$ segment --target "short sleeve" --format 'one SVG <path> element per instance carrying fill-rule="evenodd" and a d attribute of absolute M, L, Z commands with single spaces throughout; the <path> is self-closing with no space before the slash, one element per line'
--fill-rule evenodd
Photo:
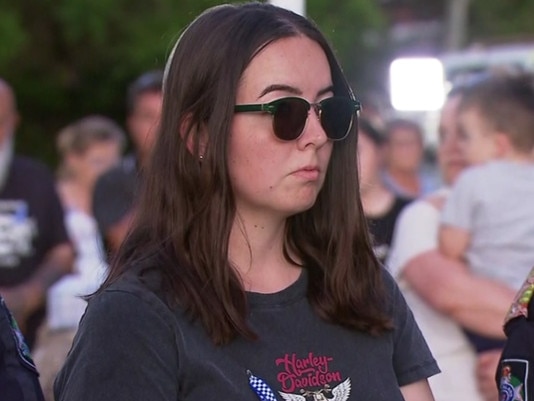
<path fill-rule="evenodd" d="M 0 294 L 0 399 L 3 401 L 44 401 L 44 397 L 38 379 L 39 375 L 22 336 L 14 320 L 3 299 Z"/>
<path fill-rule="evenodd" d="M 437 239 L 439 223 L 439 211 L 433 205 L 428 202 L 423 200 L 419 200 L 407 206 L 401 213 L 396 224 L 389 257 L 385 264 L 393 277 L 397 279 L 401 276 L 404 268 L 411 259 L 423 253 L 437 248 Z"/>
<path fill-rule="evenodd" d="M 500 391 L 500 400 L 530 400 L 534 392 L 534 372 L 532 368 L 532 363 L 534 363 L 534 322 L 523 317 L 519 317 L 507 323 L 507 339 L 503 348 L 496 373 L 496 384 Z M 518 389 L 522 389 L 518 392 L 523 394 L 523 398 L 518 397 L 514 399 L 512 396 Z"/>
<path fill-rule="evenodd" d="M 394 326 L 393 333 L 393 365 L 397 378 L 399 386 L 410 384 L 425 379 L 440 372 L 440 370 L 416 322 L 397 285 L 391 276 L 386 272 L 384 272 L 384 278 L 387 289 L 391 297 L 391 311 Z"/>
<path fill-rule="evenodd" d="M 178 355 L 174 332 L 171 325 L 172 320 L 171 313 L 153 293 L 151 297 L 141 294 L 109 289 L 90 300 L 86 313 L 82 319 L 71 350 L 64 366 L 57 377 L 54 388 L 56 401 L 128 401 L 143 400 L 176 401 L 178 397 Z"/>
<path fill-rule="evenodd" d="M 464 172 L 458 179 L 453 187 L 451 192 L 443 208 L 441 219 L 441 223 L 463 229 L 469 232 L 472 232 L 474 212 L 477 206 L 477 180 L 481 179 L 476 168 L 471 168 Z"/>
<path fill-rule="evenodd" d="M 21 194 L 19 190 L 17 197 L 23 199 L 30 204 L 31 212 L 37 220 L 39 235 L 37 241 L 38 252 L 44 254 L 56 246 L 62 244 L 70 242 L 65 223 L 65 216 L 64 211 L 56 186 L 53 174 L 48 167 L 41 163 L 27 158 L 21 158 L 17 160 L 17 165 L 12 167 L 16 169 L 16 176 L 14 180 L 19 185 L 23 185 L 24 181 L 27 185 L 31 185 L 31 189 Z M 23 176 L 27 174 L 31 175 L 31 180 Z"/>

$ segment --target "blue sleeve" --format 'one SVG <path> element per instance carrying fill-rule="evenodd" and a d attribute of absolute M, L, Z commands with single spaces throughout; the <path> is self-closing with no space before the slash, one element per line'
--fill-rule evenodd
<path fill-rule="evenodd" d="M 534 363 L 534 321 L 525 319 L 527 318 L 520 316 L 507 323 L 506 328 L 507 338 L 496 371 L 496 384 L 499 390 L 501 400 L 531 400 L 534 395 L 534 370 L 531 368 Z"/>
<path fill-rule="evenodd" d="M 38 379 L 38 374 L 34 363 L 30 356 L 28 349 L 13 317 L 7 308 L 2 297 L 0 295 L 0 399 L 3 401 L 44 401 L 44 397 Z"/>

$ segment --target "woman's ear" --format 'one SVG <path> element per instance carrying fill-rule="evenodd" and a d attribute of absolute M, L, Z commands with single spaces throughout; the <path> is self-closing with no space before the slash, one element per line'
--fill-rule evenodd
<path fill-rule="evenodd" d="M 187 149 L 192 155 L 201 159 L 204 157 L 207 143 L 207 130 L 204 123 L 197 123 L 193 122 L 193 118 L 191 113 L 188 113 L 181 121 L 179 130 L 180 135 L 185 142 Z"/>

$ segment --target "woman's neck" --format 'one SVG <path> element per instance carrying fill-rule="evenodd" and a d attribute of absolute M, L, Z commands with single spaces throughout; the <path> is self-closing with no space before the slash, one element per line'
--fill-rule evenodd
<path fill-rule="evenodd" d="M 415 197 L 419 195 L 421 191 L 421 184 L 419 174 L 416 172 L 412 171 L 392 170 L 388 169 L 387 173 L 397 185 L 403 189 L 407 193 Z"/>
<path fill-rule="evenodd" d="M 392 192 L 384 186 L 380 180 L 375 180 L 372 184 L 362 185 L 360 193 L 365 216 L 369 218 L 380 217 L 389 211 L 394 201 L 394 196 Z"/>
<path fill-rule="evenodd" d="M 91 189 L 74 179 L 63 179 L 58 182 L 57 186 L 60 197 L 65 208 L 72 208 L 83 211 L 88 214 L 92 214 L 92 198 L 91 200 L 92 193 Z"/>
<path fill-rule="evenodd" d="M 285 220 L 275 224 L 267 219 L 260 221 L 237 216 L 229 240 L 229 258 L 241 279 L 245 290 L 253 292 L 266 293 L 274 293 L 286 288 L 294 282 L 300 274 L 301 268 L 289 262 L 284 256 L 283 252 L 285 233 Z"/>

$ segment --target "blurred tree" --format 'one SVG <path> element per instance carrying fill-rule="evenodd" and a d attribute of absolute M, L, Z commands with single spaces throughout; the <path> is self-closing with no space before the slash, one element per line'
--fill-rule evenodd
<path fill-rule="evenodd" d="M 471 0 L 470 15 L 469 38 L 471 42 L 492 40 L 499 41 L 503 41 L 519 39 L 534 41 L 534 25 L 531 18 L 534 14 L 534 2 L 531 0 L 510 0 L 506 1 L 498 0 Z"/>
<path fill-rule="evenodd" d="M 0 0 L 0 74 L 14 86 L 23 118 L 16 143 L 19 150 L 54 165 L 55 161 L 54 137 L 59 129 L 74 119 L 90 113 L 102 113 L 123 122 L 125 89 L 130 80 L 144 70 L 163 67 L 170 46 L 183 27 L 196 15 L 205 8 L 218 3 L 214 0 L 182 0 L 178 2 L 170 0 L 41 0 L 36 2 L 32 0 Z"/>
<path fill-rule="evenodd" d="M 102 113 L 122 122 L 124 118 L 124 106 L 125 88 L 132 79 L 144 70 L 163 67 L 170 48 L 184 26 L 203 10 L 222 1 L 215 0 L 19 0 L 0 0 L 0 75 L 12 84 L 16 92 L 23 120 L 16 141 L 18 150 L 53 165 L 56 161 L 54 138 L 59 129 L 73 120 L 87 114 Z M 307 12 L 328 36 L 337 50 L 347 74 L 356 88 L 360 89 L 372 84 L 373 66 L 379 59 L 382 47 L 380 29 L 384 25 L 376 0 L 339 0 L 332 2 L 308 0 Z"/>
<path fill-rule="evenodd" d="M 339 0 L 335 1 L 313 0 L 307 0 L 307 15 L 315 21 L 325 35 L 329 38 L 335 49 L 347 76 L 357 94 L 362 95 L 383 85 L 383 78 L 380 70 L 388 51 L 386 40 L 386 20 L 381 8 L 376 0 Z"/>

